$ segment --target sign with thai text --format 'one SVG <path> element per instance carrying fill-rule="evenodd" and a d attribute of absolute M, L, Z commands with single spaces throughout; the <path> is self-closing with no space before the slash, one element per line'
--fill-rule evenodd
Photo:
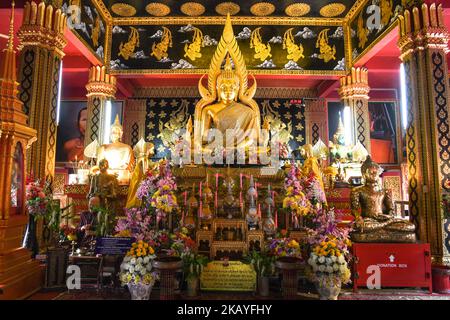
<path fill-rule="evenodd" d="M 212 261 L 206 266 L 203 271 L 200 278 L 201 290 L 226 291 L 254 291 L 256 286 L 256 272 L 254 271 L 252 266 L 238 261 L 230 261 L 226 262 L 220 261 Z"/>
<path fill-rule="evenodd" d="M 98 237 L 96 241 L 95 254 L 110 255 L 125 255 L 130 248 L 134 240 L 133 238 L 127 237 Z"/>

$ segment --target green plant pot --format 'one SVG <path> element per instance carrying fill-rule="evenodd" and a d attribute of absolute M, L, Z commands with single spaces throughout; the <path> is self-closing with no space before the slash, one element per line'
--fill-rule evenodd
<path fill-rule="evenodd" d="M 199 278 L 197 277 L 188 277 L 186 281 L 187 283 L 187 296 L 191 297 L 195 297 L 198 296 L 199 288 Z"/>

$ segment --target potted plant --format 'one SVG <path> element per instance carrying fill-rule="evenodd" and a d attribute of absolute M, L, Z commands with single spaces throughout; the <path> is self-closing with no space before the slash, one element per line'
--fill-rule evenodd
<path fill-rule="evenodd" d="M 154 249 L 146 242 L 140 240 L 133 243 L 131 248 L 127 253 L 120 267 L 120 278 L 122 285 L 128 285 L 132 300 L 148 300 L 150 296 L 153 286 L 158 277 L 157 273 L 153 271 L 152 262 L 156 257 Z"/>
<path fill-rule="evenodd" d="M 342 284 L 350 283 L 351 273 L 348 264 L 350 257 L 349 248 L 351 245 L 348 235 L 352 227 L 339 228 L 334 218 L 334 211 L 319 210 L 314 220 L 315 228 L 308 230 L 308 236 L 307 241 L 309 245 L 309 254 L 307 274 L 314 283 L 319 294 L 320 300 L 337 300 Z"/>
<path fill-rule="evenodd" d="M 194 253 L 184 255 L 182 258 L 183 260 L 183 264 L 184 274 L 186 279 L 187 285 L 187 296 L 192 297 L 198 296 L 199 286 L 199 281 L 202 270 L 206 266 L 208 262 L 208 258 L 202 255 Z"/>
<path fill-rule="evenodd" d="M 257 275 L 257 291 L 260 296 L 269 296 L 270 292 L 269 287 L 269 277 L 274 274 L 275 270 L 275 263 L 276 257 L 270 254 L 266 251 L 258 251 L 254 250 L 248 255 L 244 257 L 244 262 L 248 263 L 252 265 Z"/>
<path fill-rule="evenodd" d="M 183 227 L 181 230 L 170 236 L 172 243 L 169 250 L 167 250 L 168 255 L 174 257 L 180 257 L 183 264 L 183 274 L 187 283 L 187 295 L 191 297 L 198 295 L 200 275 L 204 266 L 208 263 L 208 258 L 195 252 L 196 242 L 190 238 L 188 229 Z"/>

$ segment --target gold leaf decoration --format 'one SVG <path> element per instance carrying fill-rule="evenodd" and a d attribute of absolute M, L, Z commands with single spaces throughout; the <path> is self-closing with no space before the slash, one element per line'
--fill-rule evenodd
<path fill-rule="evenodd" d="M 251 6 L 250 10 L 253 15 L 258 16 L 267 16 L 271 14 L 275 11 L 275 7 L 272 3 L 264 2 L 259 2 L 261 3 L 257 3 Z"/>
<path fill-rule="evenodd" d="M 132 6 L 128 4 L 124 3 L 116 3 L 111 6 L 111 8 L 112 12 L 120 16 L 126 17 L 130 17 L 135 15 L 136 13 L 136 9 Z"/>
<path fill-rule="evenodd" d="M 188 16 L 198 16 L 202 15 L 205 11 L 205 7 L 201 3 L 195 2 L 187 2 L 183 4 L 180 9 L 182 13 Z"/>
<path fill-rule="evenodd" d="M 231 2 L 225 2 L 218 4 L 215 9 L 218 14 L 225 16 L 229 13 L 231 15 L 235 15 L 240 11 L 240 7 L 238 4 Z"/>
<path fill-rule="evenodd" d="M 323 6 L 320 10 L 320 15 L 324 17 L 335 17 L 340 15 L 345 11 L 346 7 L 344 4 L 338 3 L 330 3 L 330 4 Z"/>
<path fill-rule="evenodd" d="M 148 4 L 145 9 L 150 15 L 159 17 L 166 16 L 171 12 L 170 7 L 164 4 L 160 3 L 153 2 Z"/>
<path fill-rule="evenodd" d="M 295 3 L 286 7 L 285 12 L 288 16 L 297 17 L 303 16 L 309 13 L 311 9 L 310 5 L 305 3 Z"/>

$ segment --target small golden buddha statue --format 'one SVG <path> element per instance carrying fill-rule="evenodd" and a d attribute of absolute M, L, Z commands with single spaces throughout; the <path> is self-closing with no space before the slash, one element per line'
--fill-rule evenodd
<path fill-rule="evenodd" d="M 118 182 L 116 176 L 108 173 L 109 165 L 107 159 L 102 159 L 99 163 L 99 173 L 92 176 L 90 183 L 90 187 L 88 195 L 88 199 L 95 197 L 100 197 L 100 205 L 101 207 L 109 210 L 114 213 L 116 208 L 115 203 L 117 198 L 117 194 Z"/>
<path fill-rule="evenodd" d="M 303 158 L 305 159 L 303 165 L 302 171 L 303 175 L 307 177 L 312 173 L 313 173 L 316 178 L 319 182 L 320 185 L 323 192 L 325 192 L 324 184 L 323 181 L 322 172 L 318 159 L 314 156 L 313 151 L 313 146 L 310 144 L 306 144 L 305 146 L 301 147 L 300 151 Z"/>
<path fill-rule="evenodd" d="M 136 144 L 134 150 L 137 157 L 137 163 L 133 172 L 129 185 L 126 206 L 126 208 L 137 207 L 141 205 L 141 201 L 136 197 L 137 190 L 139 186 L 144 178 L 147 170 L 151 167 L 156 165 L 150 160 L 154 155 L 154 144 L 146 142 L 143 138 Z"/>
<path fill-rule="evenodd" d="M 118 115 L 116 115 L 115 121 L 111 128 L 111 132 L 110 137 L 111 143 L 103 145 L 100 147 L 97 153 L 97 161 L 104 159 L 108 160 L 109 166 L 109 173 L 118 175 L 119 183 L 127 184 L 130 178 L 130 173 L 134 166 L 135 160 L 132 148 L 128 145 L 121 142 L 123 131 L 119 121 Z"/>
<path fill-rule="evenodd" d="M 389 190 L 385 190 L 380 187 L 379 176 L 382 170 L 378 164 L 372 161 L 371 157 L 368 155 L 361 168 L 361 172 L 364 180 L 364 185 L 353 188 L 351 192 L 351 207 L 353 215 L 356 217 L 356 225 L 355 230 L 351 236 L 352 240 L 356 242 L 403 242 L 410 243 L 416 241 L 415 228 L 414 224 L 406 220 L 393 217 L 393 204 L 391 194 Z"/>
<path fill-rule="evenodd" d="M 256 102 L 253 98 L 256 90 L 256 82 L 254 81 L 252 86 L 248 89 L 248 75 L 243 56 L 240 50 L 232 29 L 231 20 L 228 15 L 223 33 L 211 62 L 208 74 L 208 88 L 203 86 L 202 81 L 205 75 L 199 80 L 199 91 L 202 98 L 196 105 L 194 117 L 194 147 L 200 150 L 207 144 L 209 129 L 217 129 L 222 133 L 225 141 L 227 130 L 231 130 L 234 139 L 233 143 L 229 142 L 228 147 L 237 148 L 244 148 L 252 144 L 257 146 L 261 128 L 260 110 Z M 225 63 L 223 70 L 220 69 L 224 59 Z"/>

